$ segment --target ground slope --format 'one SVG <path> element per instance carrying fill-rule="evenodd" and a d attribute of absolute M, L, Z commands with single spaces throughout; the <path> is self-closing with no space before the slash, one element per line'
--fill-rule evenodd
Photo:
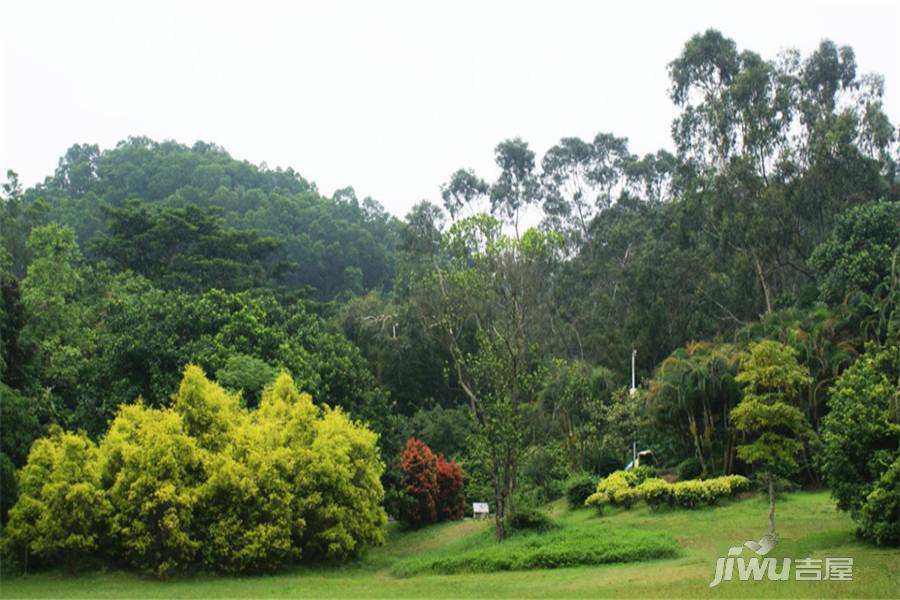
<path fill-rule="evenodd" d="M 763 498 L 752 498 L 715 508 L 692 511 L 665 510 L 655 513 L 642 506 L 629 511 L 612 511 L 600 518 L 590 510 L 568 511 L 559 503 L 552 508 L 565 529 L 602 535 L 613 529 L 628 528 L 670 536 L 681 548 L 676 558 L 619 564 L 522 571 L 397 576 L 412 561 L 432 561 L 443 555 L 454 557 L 489 540 L 485 530 L 491 523 L 467 521 L 436 526 L 412 533 L 391 530 L 387 545 L 371 552 L 365 559 L 342 565 L 300 568 L 274 576 L 235 578 L 211 576 L 184 577 L 162 582 L 122 572 L 93 573 L 71 578 L 55 572 L 3 579 L 0 591 L 2 598 L 37 597 L 154 597 L 178 598 L 213 597 L 419 597 L 423 598 L 498 597 L 834 597 L 900 598 L 900 550 L 870 546 L 855 539 L 852 523 L 847 516 L 835 511 L 833 502 L 825 492 L 791 494 L 778 505 L 778 527 L 782 540 L 769 556 L 799 558 L 854 557 L 854 582 L 726 582 L 710 590 L 716 558 L 724 555 L 729 547 L 761 536 L 765 531 L 768 509 Z"/>

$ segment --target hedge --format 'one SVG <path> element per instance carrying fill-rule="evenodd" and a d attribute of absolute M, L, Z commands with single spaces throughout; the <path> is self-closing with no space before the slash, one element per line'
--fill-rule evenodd
<path fill-rule="evenodd" d="M 655 477 L 646 478 L 646 472 L 616 471 L 598 483 L 596 492 L 587 498 L 584 504 L 601 510 L 605 506 L 620 506 L 626 509 L 643 500 L 653 509 L 666 505 L 687 508 L 716 504 L 720 499 L 731 497 L 748 489 L 750 484 L 748 478 L 738 475 L 730 475 L 707 480 L 695 480 L 683 481 L 672 484 Z"/>

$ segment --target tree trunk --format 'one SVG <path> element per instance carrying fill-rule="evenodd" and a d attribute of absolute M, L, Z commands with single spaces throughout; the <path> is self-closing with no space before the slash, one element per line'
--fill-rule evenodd
<path fill-rule="evenodd" d="M 501 498 L 499 493 L 495 497 L 496 506 L 495 509 L 495 534 L 498 541 L 502 541 L 505 537 L 504 514 L 503 500 Z"/>
<path fill-rule="evenodd" d="M 768 473 L 769 511 L 769 533 L 774 535 L 775 529 L 775 500 L 774 477 L 772 473 Z"/>
<path fill-rule="evenodd" d="M 760 261 L 754 252 L 753 256 L 756 273 L 761 285 L 764 295 L 766 306 L 766 314 L 772 313 L 773 308 L 771 291 L 767 283 L 763 269 Z"/>

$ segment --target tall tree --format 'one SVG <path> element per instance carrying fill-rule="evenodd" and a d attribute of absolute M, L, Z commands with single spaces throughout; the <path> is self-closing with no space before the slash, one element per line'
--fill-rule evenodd
<path fill-rule="evenodd" d="M 797 457 L 803 447 L 803 438 L 812 434 L 804 415 L 795 405 L 800 397 L 802 388 L 812 383 L 808 373 L 796 360 L 796 352 L 775 341 L 763 341 L 750 346 L 749 351 L 742 354 L 740 369 L 736 379 L 744 388 L 744 397 L 730 415 L 736 431 L 744 435 L 748 443 L 738 446 L 737 455 L 741 460 L 761 470 L 767 481 L 769 500 L 769 534 L 775 534 L 775 476 L 788 474 L 798 466 Z"/>

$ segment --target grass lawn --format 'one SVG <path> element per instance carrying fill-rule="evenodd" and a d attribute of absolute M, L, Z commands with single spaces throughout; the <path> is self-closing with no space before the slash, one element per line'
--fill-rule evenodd
<path fill-rule="evenodd" d="M 607 512 L 602 518 L 590 510 L 568 511 L 561 502 L 551 508 L 563 528 L 546 534 L 547 546 L 564 553 L 589 547 L 591 538 L 598 540 L 594 550 L 616 548 L 616 540 L 643 544 L 653 532 L 677 544 L 676 557 L 553 569 L 505 570 L 490 573 L 465 571 L 480 570 L 484 561 L 503 560 L 503 555 L 529 558 L 543 546 L 531 535 L 496 546 L 490 536 L 491 523 L 468 521 L 445 524 L 410 533 L 391 529 L 387 544 L 370 552 L 364 559 L 340 565 L 299 568 L 272 576 L 234 578 L 202 575 L 158 581 L 125 572 L 97 572 L 70 578 L 56 572 L 4 578 L 0 584 L 1 598 L 40 597 L 112 598 L 131 597 L 378 597 L 477 598 L 500 597 L 833 597 L 900 598 L 900 549 L 879 548 L 856 541 L 849 516 L 837 512 L 827 492 L 793 494 L 780 501 L 777 518 L 781 542 L 768 556 L 798 558 L 852 557 L 854 561 L 853 582 L 779 581 L 744 582 L 730 581 L 709 589 L 717 557 L 726 555 L 728 548 L 750 539 L 759 539 L 767 525 L 767 503 L 760 496 L 719 507 L 692 511 L 666 510 L 655 513 L 645 507 Z M 511 562 L 507 568 L 516 568 L 521 563 Z"/>

